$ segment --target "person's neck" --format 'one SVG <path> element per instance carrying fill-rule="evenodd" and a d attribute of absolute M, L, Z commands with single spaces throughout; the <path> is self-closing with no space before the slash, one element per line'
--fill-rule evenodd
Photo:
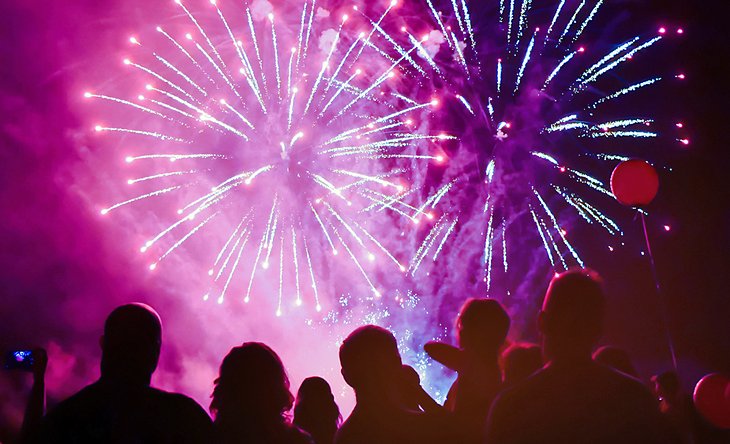
<path fill-rule="evenodd" d="M 593 362 L 590 351 L 564 350 L 558 353 L 551 353 L 548 357 L 548 362 L 554 366 L 580 366 L 589 364 Z"/>
<path fill-rule="evenodd" d="M 133 375 L 122 374 L 111 371 L 103 371 L 99 382 L 112 385 L 128 387 L 149 387 L 151 384 L 151 376 L 141 375 Z"/>
<path fill-rule="evenodd" d="M 366 392 L 360 391 L 356 393 L 356 408 L 368 411 L 388 411 L 397 408 L 397 404 L 384 392 L 375 393 L 368 391 Z"/>
<path fill-rule="evenodd" d="M 498 359 L 499 355 L 498 351 L 493 351 L 475 350 L 465 349 L 466 354 L 470 360 L 481 365 L 486 366 L 498 366 Z"/>

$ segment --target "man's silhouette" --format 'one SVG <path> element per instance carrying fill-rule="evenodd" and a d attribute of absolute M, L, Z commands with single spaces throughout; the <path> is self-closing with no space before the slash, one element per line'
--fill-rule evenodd
<path fill-rule="evenodd" d="M 478 299 L 474 298 L 465 302 L 460 311 L 456 324 L 459 348 L 437 342 L 427 343 L 424 349 L 431 357 L 459 373 L 448 394 L 445 405 L 453 414 L 453 418 L 461 440 L 466 443 L 483 443 L 484 425 L 492 402 L 502 388 L 502 376 L 498 361 L 500 350 L 504 343 L 510 327 L 510 318 L 500 303 L 493 299 Z"/>
<path fill-rule="evenodd" d="M 443 437 L 447 432 L 439 415 L 411 411 L 403 407 L 401 394 L 398 385 L 404 380 L 401 359 L 394 336 L 388 331 L 380 327 L 369 325 L 357 329 L 346 338 L 340 348 L 340 358 L 344 380 L 356 391 L 356 406 L 336 435 L 335 443 L 340 444 L 361 443 L 365 444 L 416 443 L 450 442 Z"/>
<path fill-rule="evenodd" d="M 142 304 L 128 304 L 116 308 L 107 318 L 100 342 L 102 354 L 100 379 L 58 405 L 44 420 L 41 432 L 41 443 L 132 443 L 193 444 L 209 442 L 212 431 L 211 419 L 196 402 L 183 395 L 166 392 L 150 387 L 150 379 L 158 364 L 161 342 L 161 323 L 158 314 L 149 306 Z"/>
<path fill-rule="evenodd" d="M 666 433 L 658 413 L 657 406 L 647 387 L 637 380 L 593 361 L 590 352 L 602 333 L 605 299 L 598 276 L 590 270 L 572 270 L 556 276 L 550 284 L 537 323 L 543 339 L 543 351 L 548 361 L 547 365 L 524 382 L 502 393 L 493 404 L 487 427 L 487 439 L 490 444 L 535 443 L 660 443 L 664 444 L 674 442 Z"/>

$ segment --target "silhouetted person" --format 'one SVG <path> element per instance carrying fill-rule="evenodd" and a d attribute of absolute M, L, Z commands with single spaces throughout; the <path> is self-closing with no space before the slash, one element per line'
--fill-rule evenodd
<path fill-rule="evenodd" d="M 42 429 L 42 443 L 161 443 L 170 444 L 211 442 L 212 426 L 210 418 L 196 402 L 184 395 L 166 392 L 150 387 L 150 379 L 157 366 L 161 344 L 161 323 L 158 314 L 149 306 L 142 304 L 128 304 L 116 308 L 107 318 L 104 328 L 104 333 L 100 341 L 102 352 L 100 379 L 58 405 L 45 419 Z"/>
<path fill-rule="evenodd" d="M 502 362 L 504 385 L 506 387 L 510 387 L 522 382 L 534 373 L 542 368 L 543 364 L 542 351 L 538 345 L 530 343 L 517 343 L 509 346 L 502 354 Z"/>
<path fill-rule="evenodd" d="M 687 444 L 711 442 L 723 442 L 710 439 L 712 430 L 704 421 L 696 410 L 691 396 L 683 392 L 678 376 L 675 371 L 668 371 L 652 377 L 653 389 L 656 397 L 659 402 L 659 409 L 674 429 L 682 437 L 682 442 Z"/>
<path fill-rule="evenodd" d="M 294 416 L 293 423 L 300 428 L 310 434 L 316 444 L 332 444 L 337 430 L 342 420 L 342 416 L 336 403 L 330 387 L 326 380 L 320 377 L 308 377 L 302 383 L 298 391 L 294 408 Z"/>
<path fill-rule="evenodd" d="M 31 443 L 38 439 L 38 435 L 45 411 L 45 375 L 48 360 L 46 350 L 42 348 L 37 348 L 32 351 L 34 361 L 32 367 L 33 382 L 24 414 L 19 440 L 21 444 Z"/>
<path fill-rule="evenodd" d="M 546 366 L 522 383 L 502 393 L 493 404 L 487 427 L 487 440 L 488 444 L 527 443 L 643 443 L 669 443 L 674 442 L 663 425 L 654 400 L 647 388 L 639 381 L 593 361 L 591 355 L 592 348 L 602 334 L 605 298 L 598 276 L 590 270 L 571 270 L 555 277 L 548 288 L 538 322 L 543 341 L 543 352 L 548 362 Z"/>
<path fill-rule="evenodd" d="M 219 441 L 223 444 L 308 444 L 312 443 L 310 436 L 288 422 L 287 413 L 292 407 L 294 398 L 289 389 L 289 380 L 283 365 L 277 354 L 265 344 L 254 342 L 248 342 L 231 350 L 221 363 L 219 376 L 215 381 L 215 386 L 210 407 L 215 417 L 214 424 Z"/>
<path fill-rule="evenodd" d="M 398 385 L 404 380 L 401 359 L 394 336 L 389 331 L 376 326 L 368 325 L 357 329 L 344 340 L 340 348 L 340 359 L 344 380 L 355 390 L 356 404 L 352 412 L 338 432 L 334 441 L 338 444 L 385 444 L 450 442 L 446 438 L 447 431 L 441 418 L 437 415 L 409 410 L 403 406 Z"/>
<path fill-rule="evenodd" d="M 635 369 L 630 357 L 626 351 L 620 348 L 612 346 L 602 346 L 593 353 L 593 360 L 607 366 L 633 377 L 638 378 L 638 374 Z"/>
<path fill-rule="evenodd" d="M 470 299 L 463 306 L 457 318 L 456 327 L 459 345 L 459 350 L 449 350 L 449 345 L 437 343 L 428 343 L 424 348 L 429 355 L 457 371 L 458 375 L 448 394 L 445 406 L 453 412 L 456 427 L 462 441 L 467 442 L 483 442 L 484 426 L 492 402 L 502 388 L 502 376 L 499 364 L 500 350 L 504 343 L 510 326 L 510 318 L 499 302 L 493 299 Z"/>

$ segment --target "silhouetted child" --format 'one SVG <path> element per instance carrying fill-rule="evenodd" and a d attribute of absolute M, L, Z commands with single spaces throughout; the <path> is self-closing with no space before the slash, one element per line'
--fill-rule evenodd
<path fill-rule="evenodd" d="M 289 389 L 289 380 L 281 360 L 273 350 L 264 344 L 255 342 L 248 342 L 231 350 L 221 364 L 219 377 L 216 379 L 210 408 L 215 417 L 214 424 L 218 438 L 222 444 L 236 444 L 241 443 L 264 444 L 270 443 L 287 444 L 309 444 L 313 442 L 308 434 L 288 422 L 287 413 L 292 407 L 294 399 Z"/>
<path fill-rule="evenodd" d="M 536 344 L 522 342 L 510 345 L 502 354 L 501 359 L 502 363 L 504 386 L 509 387 L 513 386 L 527 379 L 531 375 L 542 368 L 543 364 L 542 353 L 540 347 Z"/>
<path fill-rule="evenodd" d="M 300 428 L 310 434 L 316 444 L 332 444 L 337 430 L 342 420 L 340 412 L 333 395 L 329 384 L 322 377 L 308 377 L 302 383 L 298 391 L 294 408 L 294 416 L 293 423 Z"/>
<path fill-rule="evenodd" d="M 721 435 L 716 433 L 713 429 L 702 417 L 696 409 L 691 396 L 683 391 L 677 373 L 673 371 L 668 371 L 651 377 L 654 393 L 659 403 L 659 410 L 682 439 L 682 443 L 690 444 L 701 443 L 729 442 L 721 439 Z"/>
<path fill-rule="evenodd" d="M 150 379 L 157 366 L 160 352 L 162 327 L 158 314 L 150 307 L 143 304 L 128 304 L 117 308 L 107 318 L 100 342 L 102 350 L 100 379 L 63 402 L 48 414 L 43 423 L 41 443 L 187 443 L 194 444 L 211 442 L 212 427 L 210 418 L 196 402 L 186 396 L 166 392 L 150 387 Z"/>
<path fill-rule="evenodd" d="M 459 348 L 441 343 L 430 342 L 424 347 L 428 355 L 459 373 L 448 394 L 445 406 L 454 413 L 454 418 L 462 440 L 466 442 L 482 442 L 485 422 L 492 402 L 502 387 L 502 378 L 498 361 L 501 349 L 508 333 L 510 324 L 509 316 L 498 301 L 491 299 L 470 299 L 463 306 L 457 318 L 456 326 Z"/>

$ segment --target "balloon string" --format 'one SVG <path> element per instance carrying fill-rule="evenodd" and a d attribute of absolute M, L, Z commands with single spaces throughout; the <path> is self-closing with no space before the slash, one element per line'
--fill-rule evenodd
<path fill-rule="evenodd" d="M 652 251 L 646 223 L 644 212 L 640 210 L 639 213 L 641 217 L 646 246 L 650 261 L 651 269 L 661 310 L 663 325 L 672 361 L 673 369 L 677 372 L 677 361 L 674 343 L 670 332 L 668 318 L 668 312 L 665 301 L 662 295 L 660 283 L 658 276 L 654 258 Z"/>

